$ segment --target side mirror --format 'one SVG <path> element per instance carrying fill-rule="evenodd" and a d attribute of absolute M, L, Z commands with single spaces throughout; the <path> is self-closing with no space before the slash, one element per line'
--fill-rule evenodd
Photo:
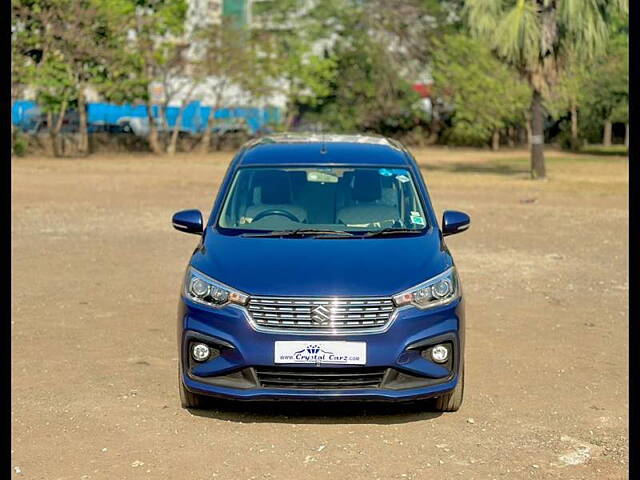
<path fill-rule="evenodd" d="M 453 235 L 464 231 L 468 229 L 470 224 L 470 217 L 466 214 L 459 211 L 447 210 L 443 212 L 442 231 L 443 236 Z"/>
<path fill-rule="evenodd" d="M 199 210 L 191 209 L 189 210 L 185 210 L 175 213 L 172 218 L 172 224 L 174 228 L 182 232 L 194 234 L 202 235 L 203 231 L 203 220 L 201 212 Z"/>

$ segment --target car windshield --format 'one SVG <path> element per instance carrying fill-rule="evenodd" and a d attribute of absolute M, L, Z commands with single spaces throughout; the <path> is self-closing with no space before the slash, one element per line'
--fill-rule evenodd
<path fill-rule="evenodd" d="M 267 232 L 316 231 L 320 234 L 331 234 L 335 232 L 376 232 L 387 233 L 401 231 L 416 233 L 428 227 L 427 220 L 410 172 L 406 169 L 397 168 L 345 167 L 336 168 L 314 167 L 282 167 L 278 168 L 246 167 L 237 171 L 225 200 L 218 226 L 227 229 L 245 232 Z"/>

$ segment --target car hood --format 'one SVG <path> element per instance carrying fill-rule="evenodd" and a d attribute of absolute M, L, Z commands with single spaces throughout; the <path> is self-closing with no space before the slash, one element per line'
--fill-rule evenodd
<path fill-rule="evenodd" d="M 192 265 L 203 273 L 225 284 L 251 295 L 286 296 L 387 296 L 395 294 L 420 283 L 444 271 L 452 265 L 452 260 L 442 241 L 438 231 L 432 229 L 429 233 L 419 236 L 404 236 L 358 239 L 280 238 L 256 238 L 221 235 L 214 230 L 208 230 L 201 247 L 193 254 Z"/>

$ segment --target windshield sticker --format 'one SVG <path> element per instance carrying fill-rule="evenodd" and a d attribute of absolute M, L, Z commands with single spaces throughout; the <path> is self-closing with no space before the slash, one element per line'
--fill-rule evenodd
<path fill-rule="evenodd" d="M 423 217 L 418 215 L 411 215 L 411 221 L 413 224 L 420 225 L 425 225 L 425 223 Z"/>
<path fill-rule="evenodd" d="M 405 182 L 409 182 L 410 180 L 407 176 L 403 175 L 399 175 L 396 177 L 398 181 L 405 183 Z"/>
<path fill-rule="evenodd" d="M 391 170 L 385 168 L 381 168 L 380 170 L 379 168 L 379 174 L 383 176 L 392 176 L 392 174 L 393 174 Z"/>

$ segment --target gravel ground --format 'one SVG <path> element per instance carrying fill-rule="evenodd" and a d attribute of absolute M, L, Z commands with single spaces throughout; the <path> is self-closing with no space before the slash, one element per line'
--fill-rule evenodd
<path fill-rule="evenodd" d="M 465 210 L 473 219 L 469 232 L 447 239 L 464 283 L 467 309 L 466 400 L 459 412 L 439 415 L 422 411 L 421 405 L 337 404 L 258 404 L 224 403 L 209 411 L 181 410 L 177 391 L 175 317 L 182 272 L 198 239 L 171 229 L 170 216 L 176 209 L 199 208 L 208 214 L 231 154 L 158 158 L 148 156 L 104 155 L 81 159 L 21 158 L 13 160 L 12 475 L 24 479 L 295 479 L 303 478 L 362 479 L 619 479 L 628 477 L 628 276 L 628 162 L 623 157 L 564 159 L 561 153 L 549 153 L 550 181 L 533 182 L 526 179 L 527 152 L 516 150 L 493 154 L 485 151 L 430 149 L 415 151 L 439 216 L 445 208 Z"/>

